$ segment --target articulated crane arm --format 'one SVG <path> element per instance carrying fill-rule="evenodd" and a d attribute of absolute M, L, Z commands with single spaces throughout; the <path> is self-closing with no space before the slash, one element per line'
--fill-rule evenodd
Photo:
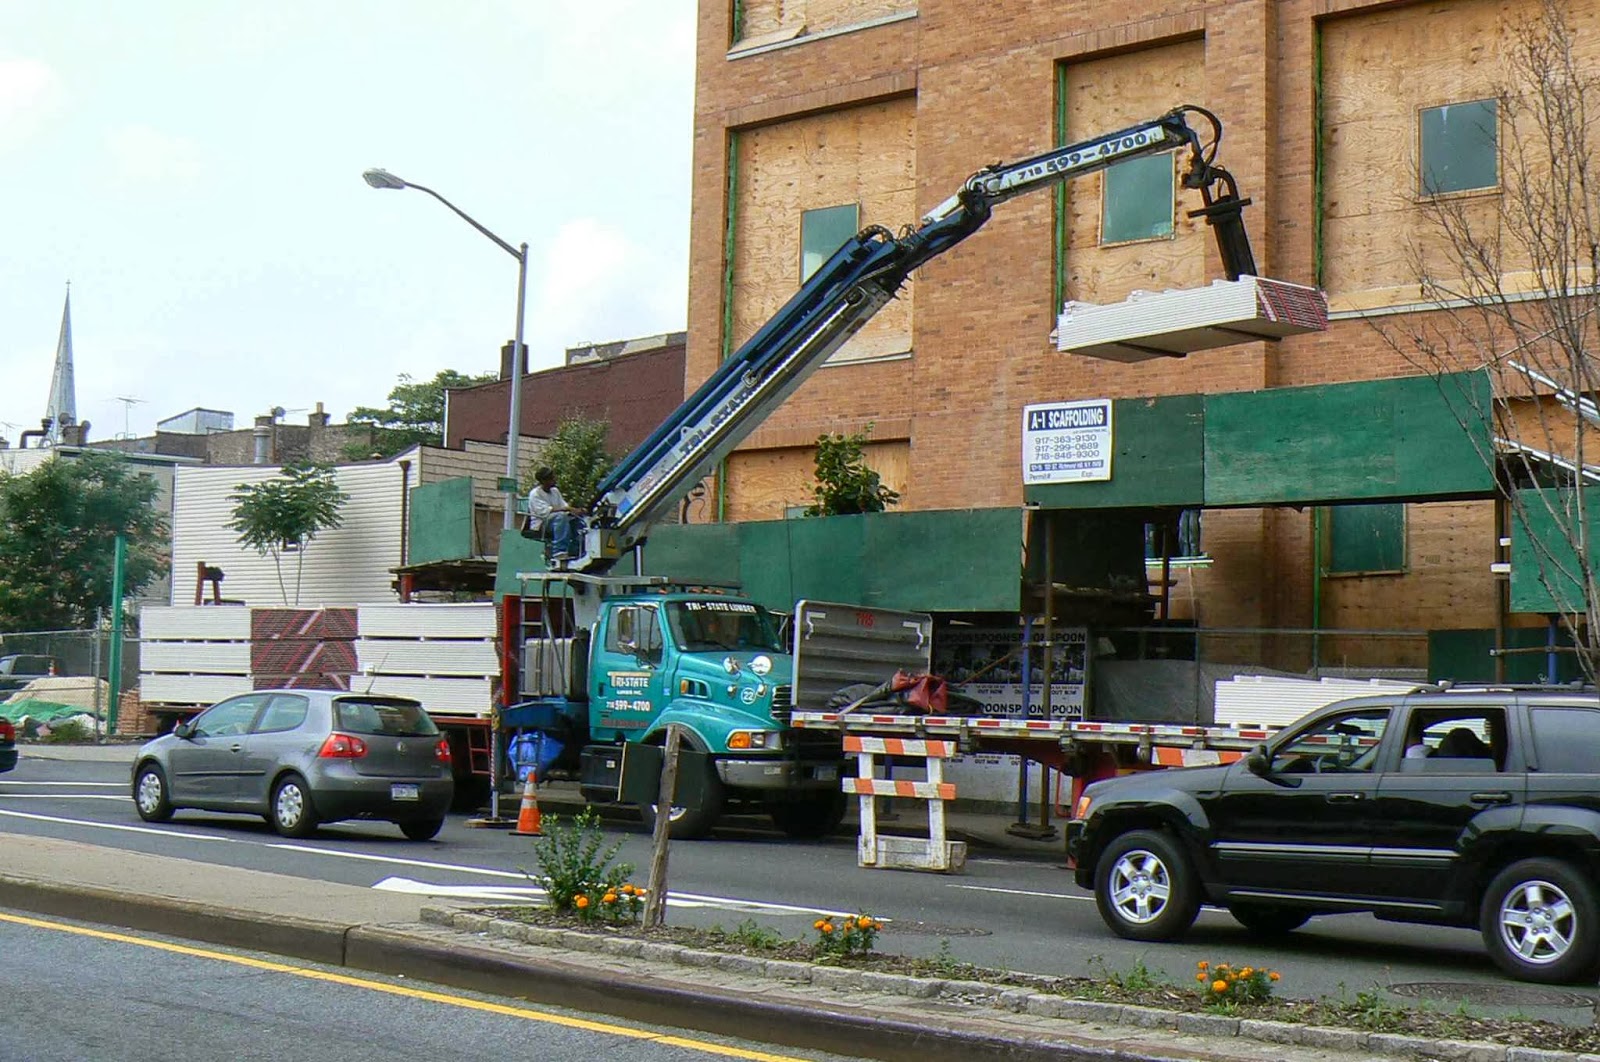
<path fill-rule="evenodd" d="M 951 197 L 898 237 L 882 227 L 868 227 L 844 244 L 801 289 L 599 485 L 583 555 L 572 567 L 598 574 L 611 566 L 620 555 L 644 540 L 650 526 L 723 459 L 838 349 L 892 299 L 910 272 L 964 240 L 987 221 L 994 205 L 1024 193 L 1098 171 L 1130 158 L 1189 148 L 1183 186 L 1201 191 L 1206 206 L 1193 212 L 1214 227 L 1224 267 L 1231 281 L 1256 272 L 1240 212 L 1249 201 L 1239 199 L 1233 177 L 1212 162 L 1222 132 L 1218 118 L 1202 108 L 1187 105 L 1146 123 L 1061 148 L 1015 163 L 991 166 L 976 173 Z M 1205 144 L 1185 119 L 1195 113 L 1209 122 L 1211 137 Z"/>

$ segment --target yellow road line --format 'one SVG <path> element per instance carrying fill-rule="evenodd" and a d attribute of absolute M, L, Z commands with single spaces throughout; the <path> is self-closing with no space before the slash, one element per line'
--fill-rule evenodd
<path fill-rule="evenodd" d="M 549 1013 L 528 1008 L 488 1002 L 291 965 L 117 933 L 47 921 L 0 912 L 0 921 L 36 928 L 56 931 L 211 960 L 318 981 L 332 983 L 461 1008 L 638 1040 L 655 1042 L 753 1062 L 806 1062 L 796 1057 L 769 1053 L 676 1036 L 664 1035 L 618 1025 Z"/>

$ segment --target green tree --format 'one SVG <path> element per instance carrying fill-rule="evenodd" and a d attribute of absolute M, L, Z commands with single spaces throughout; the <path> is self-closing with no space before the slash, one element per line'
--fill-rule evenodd
<path fill-rule="evenodd" d="M 349 496 L 337 486 L 331 467 L 309 464 L 291 464 L 284 467 L 280 475 L 259 483 L 238 485 L 230 495 L 233 519 L 226 527 L 237 532 L 239 542 L 273 559 L 284 605 L 298 604 L 305 550 L 320 531 L 341 527 L 340 509 Z M 295 591 L 292 603 L 284 582 L 281 556 L 287 552 L 296 553 Z"/>
<path fill-rule="evenodd" d="M 160 489 L 155 479 L 117 453 L 85 453 L 75 459 L 53 458 L 25 475 L 0 474 L 0 623 L 10 630 L 83 628 L 93 624 L 98 610 L 110 603 L 115 538 L 121 532 L 128 541 L 123 587 L 132 596 L 166 571 L 170 560 L 167 545 L 167 522 L 152 505 Z"/>
<path fill-rule="evenodd" d="M 899 501 L 899 493 L 882 485 L 880 475 L 865 463 L 864 445 L 873 427 L 869 424 L 865 430 L 851 434 L 823 434 L 816 442 L 814 502 L 806 511 L 807 516 L 852 514 L 882 511 Z"/>
<path fill-rule="evenodd" d="M 593 502 L 600 482 L 611 472 L 617 461 L 606 448 L 609 422 L 574 413 L 567 416 L 544 447 L 538 464 L 549 466 L 555 474 L 556 484 L 562 495 L 570 504 L 586 506 Z M 533 486 L 531 478 L 524 485 L 524 492 Z"/>
<path fill-rule="evenodd" d="M 353 425 L 369 425 L 374 429 L 371 444 L 352 443 L 346 449 L 346 456 L 357 461 L 375 455 L 390 457 L 418 444 L 439 445 L 443 443 L 445 391 L 451 388 L 465 388 L 498 380 L 496 372 L 468 375 L 452 370 L 442 370 L 432 380 L 416 381 L 408 374 L 400 374 L 398 384 L 388 393 L 388 406 L 384 408 L 358 407 L 350 412 L 346 423 Z"/>

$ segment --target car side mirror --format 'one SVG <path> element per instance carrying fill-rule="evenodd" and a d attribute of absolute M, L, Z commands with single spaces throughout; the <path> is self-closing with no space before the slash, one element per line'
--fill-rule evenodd
<path fill-rule="evenodd" d="M 1251 773 L 1264 778 L 1271 775 L 1271 760 L 1266 744 L 1260 744 L 1251 749 L 1245 758 L 1245 766 Z"/>
<path fill-rule="evenodd" d="M 176 725 L 172 732 L 175 737 L 184 740 L 188 740 L 192 738 L 195 732 L 195 728 L 193 723 L 189 721 L 185 721 Z"/>

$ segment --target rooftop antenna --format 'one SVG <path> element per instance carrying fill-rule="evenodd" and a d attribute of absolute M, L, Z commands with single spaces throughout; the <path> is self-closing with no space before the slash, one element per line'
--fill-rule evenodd
<path fill-rule="evenodd" d="M 113 400 L 124 403 L 124 427 L 123 438 L 131 438 L 130 421 L 131 407 L 135 404 L 141 404 L 146 401 L 138 397 L 126 396 L 116 396 Z"/>

